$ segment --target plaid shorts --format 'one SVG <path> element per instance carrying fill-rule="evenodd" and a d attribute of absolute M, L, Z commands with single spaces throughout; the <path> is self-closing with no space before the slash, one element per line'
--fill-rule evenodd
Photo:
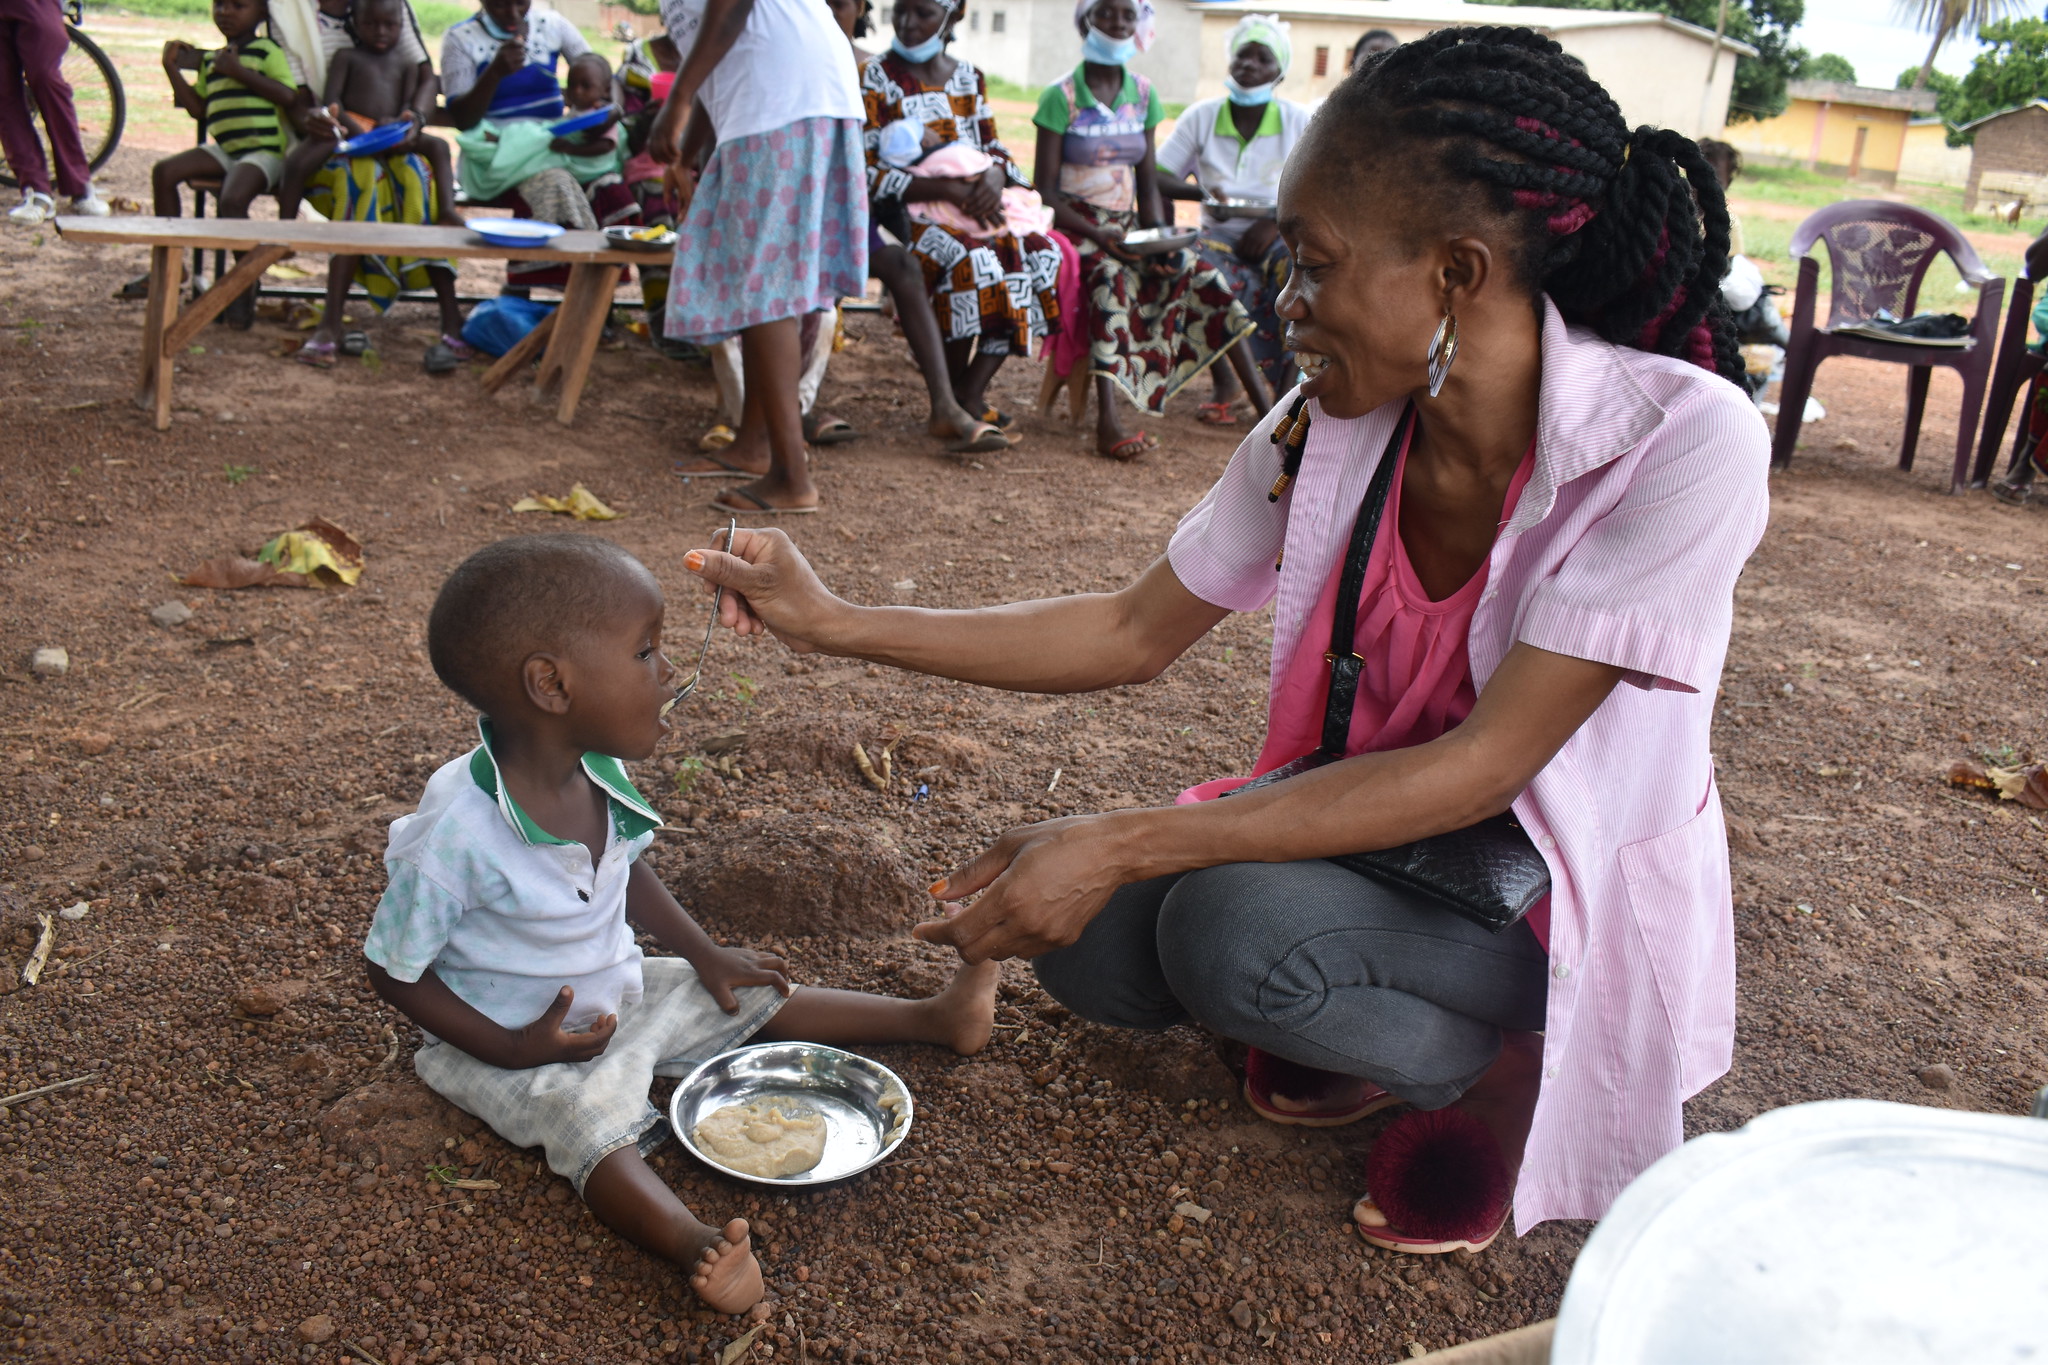
<path fill-rule="evenodd" d="M 632 1142 L 644 1153 L 655 1149 L 670 1136 L 665 1117 L 650 1104 L 649 1093 L 655 1076 L 681 1077 L 701 1062 L 730 1049 L 760 1029 L 781 1007 L 785 998 L 771 986 L 738 988 L 739 1012 L 728 1016 L 716 1003 L 686 959 L 650 956 L 643 962 L 644 998 L 618 1008 L 618 1027 L 605 1052 L 588 1062 L 551 1064 L 524 1070 L 507 1070 L 484 1063 L 446 1042 L 425 1043 L 414 1056 L 416 1073 L 433 1091 L 484 1122 L 514 1147 L 544 1147 L 550 1168 L 571 1180 L 580 1195 L 591 1171 L 607 1156 Z"/>

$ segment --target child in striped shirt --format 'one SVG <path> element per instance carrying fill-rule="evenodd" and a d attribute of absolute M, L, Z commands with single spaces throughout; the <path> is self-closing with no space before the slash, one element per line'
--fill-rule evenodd
<path fill-rule="evenodd" d="M 214 0 L 211 13 L 227 44 L 207 53 L 177 39 L 165 43 L 162 60 L 177 106 L 201 122 L 208 140 L 202 145 L 159 161 L 152 171 L 155 214 L 175 218 L 181 212 L 181 187 L 191 181 L 221 178 L 217 215 L 224 218 L 247 218 L 250 202 L 278 184 L 287 143 L 283 111 L 297 96 L 288 59 L 282 47 L 260 31 L 268 20 L 267 0 Z"/>

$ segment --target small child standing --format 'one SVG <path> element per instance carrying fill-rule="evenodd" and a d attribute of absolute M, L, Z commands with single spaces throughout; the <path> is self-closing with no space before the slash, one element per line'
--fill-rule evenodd
<path fill-rule="evenodd" d="M 481 744 L 431 776 L 418 811 L 392 824 L 386 862 L 390 878 L 364 948 L 374 989 L 427 1033 L 414 1067 L 429 1086 L 518 1146 L 543 1146 L 551 1168 L 571 1181 L 599 1219 L 635 1244 L 678 1265 L 707 1308 L 737 1314 L 760 1300 L 763 1283 L 743 1219 L 702 1223 L 643 1160 L 667 1130 L 647 1096 L 655 1075 L 674 1075 L 747 1039 L 935 1043 L 967 1056 L 984 1048 L 992 1032 L 995 964 L 963 968 L 941 994 L 919 1002 L 789 984 L 782 959 L 756 950 L 719 947 L 639 859 L 662 822 L 629 782 L 619 761 L 647 758 L 666 731 L 677 672 L 662 653 L 663 595 L 653 576 L 630 554 L 593 535 L 558 534 L 501 540 L 468 557 L 441 587 L 428 621 L 429 657 L 442 681 L 481 711 Z M 631 927 L 636 924 L 678 957 L 642 957 Z"/>
<path fill-rule="evenodd" d="M 324 135 L 309 135 L 285 159 L 278 195 L 280 218 L 295 219 L 307 179 L 333 156 L 340 141 L 379 125 L 403 119 L 413 123 L 413 134 L 381 156 L 418 152 L 432 171 L 436 219 L 441 225 L 461 227 L 467 224 L 456 210 L 452 152 L 446 142 L 424 131 L 434 98 L 434 87 L 399 45 L 410 24 L 406 0 L 357 0 L 353 14 L 356 45 L 332 53 L 323 97 L 325 107 L 313 114 L 313 127 L 326 126 Z M 323 41 L 334 16 L 321 12 Z"/>

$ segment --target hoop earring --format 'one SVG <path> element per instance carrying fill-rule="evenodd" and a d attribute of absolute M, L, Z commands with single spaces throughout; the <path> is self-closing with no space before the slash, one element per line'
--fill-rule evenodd
<path fill-rule="evenodd" d="M 1428 395 L 1433 398 L 1438 395 L 1458 354 L 1459 346 L 1459 330 L 1456 318 L 1447 308 L 1444 316 L 1427 351 L 1428 377 Z"/>

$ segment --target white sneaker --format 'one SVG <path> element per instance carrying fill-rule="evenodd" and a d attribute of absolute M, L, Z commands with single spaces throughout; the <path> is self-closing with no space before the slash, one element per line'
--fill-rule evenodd
<path fill-rule="evenodd" d="M 47 194 L 33 190 L 25 192 L 21 203 L 8 214 L 9 221 L 23 225 L 39 225 L 55 215 L 55 205 L 53 199 Z"/>
<path fill-rule="evenodd" d="M 89 184 L 84 193 L 69 200 L 69 209 L 72 214 L 96 217 L 105 217 L 111 215 L 112 209 L 108 202 L 99 196 L 95 187 Z"/>

